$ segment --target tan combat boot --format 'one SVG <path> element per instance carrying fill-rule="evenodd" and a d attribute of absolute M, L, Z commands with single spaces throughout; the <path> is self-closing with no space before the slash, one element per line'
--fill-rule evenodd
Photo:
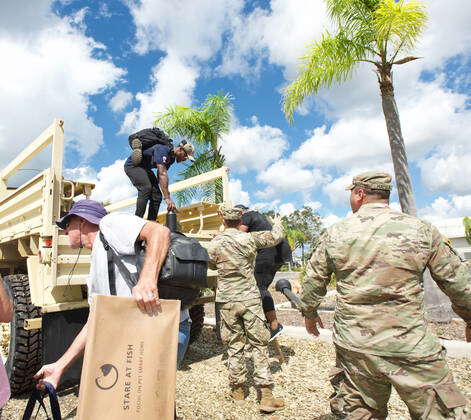
<path fill-rule="evenodd" d="M 260 405 L 260 411 L 263 412 L 270 413 L 284 408 L 285 405 L 283 400 L 273 396 L 271 388 L 267 387 L 260 387 L 261 394 Z"/>
<path fill-rule="evenodd" d="M 238 385 L 233 385 L 231 390 L 230 395 L 234 400 L 236 403 L 241 404 L 245 399 L 245 387 L 242 383 Z"/>

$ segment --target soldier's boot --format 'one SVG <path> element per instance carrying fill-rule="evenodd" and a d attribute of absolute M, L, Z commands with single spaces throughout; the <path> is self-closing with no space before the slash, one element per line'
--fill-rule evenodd
<path fill-rule="evenodd" d="M 260 390 L 261 394 L 260 405 L 260 411 L 263 412 L 270 413 L 284 408 L 285 404 L 283 400 L 279 398 L 274 398 L 271 388 L 267 387 L 261 387 Z"/>
<path fill-rule="evenodd" d="M 134 165 L 138 165 L 141 163 L 143 154 L 142 153 L 142 144 L 140 140 L 138 139 L 132 139 L 131 144 L 132 152 L 131 159 Z"/>
<path fill-rule="evenodd" d="M 241 404 L 245 399 L 245 387 L 242 383 L 238 385 L 232 385 L 230 395 L 237 404 Z"/>

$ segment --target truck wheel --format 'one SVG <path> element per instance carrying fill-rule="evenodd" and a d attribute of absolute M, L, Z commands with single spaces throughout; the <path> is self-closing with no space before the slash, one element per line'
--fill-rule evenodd
<path fill-rule="evenodd" d="M 192 323 L 191 326 L 189 343 L 190 345 L 197 340 L 201 333 L 203 328 L 205 311 L 204 310 L 204 305 L 195 305 L 189 309 L 189 312 Z"/>
<path fill-rule="evenodd" d="M 10 337 L 8 349 L 8 356 L 5 363 L 5 366 L 10 383 L 12 394 L 18 394 L 32 389 L 34 384 L 33 380 L 33 376 L 41 366 L 41 329 L 29 330 L 23 329 L 24 321 L 30 318 L 37 318 L 41 316 L 39 308 L 32 305 L 30 297 L 29 280 L 27 275 L 21 274 L 4 276 L 4 285 L 6 290 L 13 302 L 14 311 L 13 318 L 10 324 Z"/>

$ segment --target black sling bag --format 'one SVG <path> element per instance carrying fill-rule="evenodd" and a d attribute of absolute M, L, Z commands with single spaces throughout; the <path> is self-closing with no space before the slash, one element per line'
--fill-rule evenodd
<path fill-rule="evenodd" d="M 48 414 L 43 400 L 46 395 L 50 396 L 49 397 L 52 416 L 52 420 L 60 420 L 62 419 L 56 391 L 54 387 L 48 382 L 44 382 L 45 388 L 44 392 L 36 389 L 32 393 L 29 399 L 23 415 L 22 420 L 30 420 L 35 406 L 37 401 L 46 414 L 47 420 L 51 420 Z"/>
<path fill-rule="evenodd" d="M 195 239 L 187 237 L 181 233 L 171 232 L 171 242 L 167 257 L 161 269 L 157 286 L 160 299 L 176 299 L 181 301 L 182 310 L 193 304 L 199 296 L 202 289 L 207 288 L 207 267 L 209 258 L 206 250 Z M 114 263 L 118 266 L 127 284 L 131 289 L 137 284 L 138 278 L 144 259 L 145 249 L 141 242 L 136 242 L 135 247 L 137 258 L 137 273 L 131 273 L 109 244 L 100 230 L 100 238 L 107 253 L 108 267 L 108 276 L 111 295 L 116 295 L 116 281 L 114 269 Z"/>

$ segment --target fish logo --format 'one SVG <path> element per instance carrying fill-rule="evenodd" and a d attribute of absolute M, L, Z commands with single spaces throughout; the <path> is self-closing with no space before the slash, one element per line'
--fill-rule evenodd
<path fill-rule="evenodd" d="M 118 380 L 119 375 L 117 369 L 114 365 L 110 364 L 103 364 L 100 368 L 102 374 L 95 379 L 95 383 L 98 388 L 102 390 L 108 390 L 114 387 Z"/>

